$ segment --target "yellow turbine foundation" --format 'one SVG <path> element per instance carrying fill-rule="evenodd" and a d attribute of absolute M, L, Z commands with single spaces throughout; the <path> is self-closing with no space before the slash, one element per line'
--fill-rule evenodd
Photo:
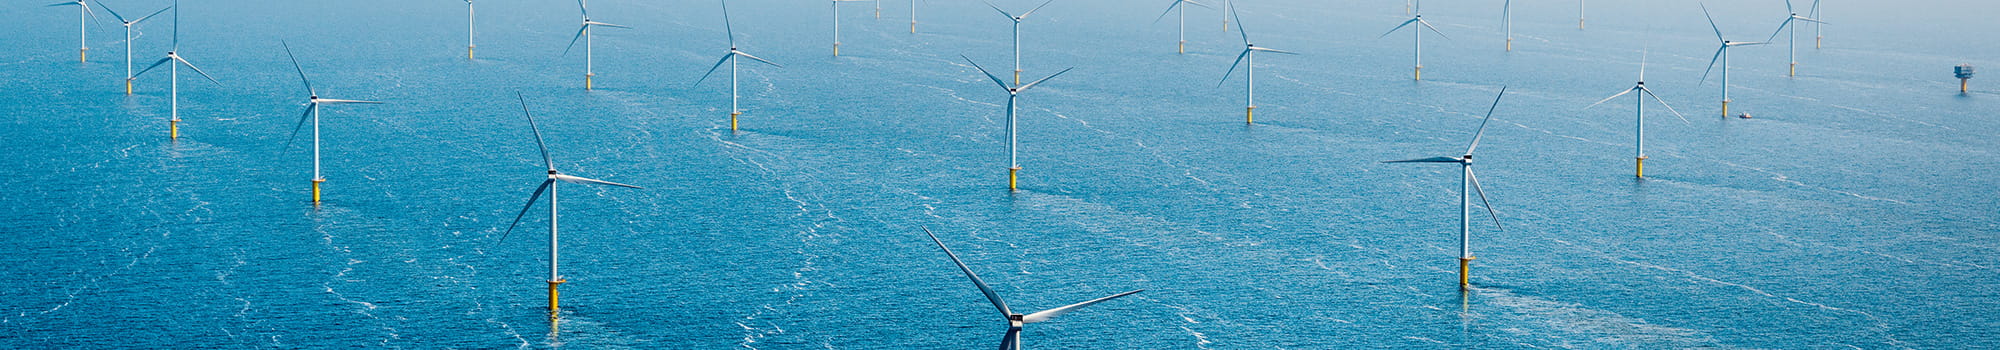
<path fill-rule="evenodd" d="M 1722 114 L 1725 118 L 1729 116 L 1728 106 L 1730 102 L 1729 100 L 1725 100 L 1723 101 L 1722 102 Z"/>
<path fill-rule="evenodd" d="M 742 113 L 738 112 L 732 112 L 730 115 L 730 127 L 732 131 L 738 130 L 738 116 Z"/>
<path fill-rule="evenodd" d="M 1513 39 L 1509 38 L 1507 39 L 1506 40 L 1506 51 L 1507 51 L 1511 52 L 1512 43 Z"/>
<path fill-rule="evenodd" d="M 594 74 L 586 74 L 585 84 L 586 90 L 593 90 L 593 80 Z"/>
<path fill-rule="evenodd" d="M 1643 178 L 1644 176 L 1644 162 L 1649 158 L 1645 157 L 1637 157 L 1636 159 L 1635 176 Z"/>
<path fill-rule="evenodd" d="M 1579 20 L 1579 24 L 1578 28 L 1581 30 L 1585 28 L 1585 24 L 1584 26 L 1585 20 L 1581 18 Z"/>
<path fill-rule="evenodd" d="M 1423 67 L 1421 66 L 1416 66 L 1414 69 L 1414 79 L 1417 80 L 1421 80 L 1421 71 Z"/>
<path fill-rule="evenodd" d="M 80 50 L 80 62 L 87 62 L 87 48 L 83 48 L 81 49 Z"/>
<path fill-rule="evenodd" d="M 312 180 L 311 187 L 311 196 L 313 204 L 317 204 L 321 202 L 321 183 L 326 180 L 320 179 L 316 179 Z"/>
<path fill-rule="evenodd" d="M 1821 42 L 1823 38 L 1823 36 L 1816 36 L 1815 39 L 1815 49 L 1820 49 L 1821 47 Z"/>
<path fill-rule="evenodd" d="M 833 44 L 833 55 L 835 56 L 839 56 L 840 54 L 840 43 L 837 42 Z"/>
<path fill-rule="evenodd" d="M 917 23 L 916 21 L 912 21 L 910 27 L 910 32 L 914 34 L 915 32 L 916 34 Z"/>
<path fill-rule="evenodd" d="M 1459 265 L 1460 285 L 1461 289 L 1470 289 L 1469 278 L 1469 263 L 1476 258 L 1472 257 L 1464 257 L 1459 259 Z"/>
<path fill-rule="evenodd" d="M 1177 44 L 1177 49 L 1178 53 L 1184 54 L 1185 52 L 1185 41 L 1180 41 L 1178 45 Z"/>
<path fill-rule="evenodd" d="M 559 279 L 547 281 L 548 287 L 548 294 L 549 312 L 551 312 L 551 318 L 555 317 L 555 313 L 559 312 L 559 295 L 558 286 L 567 281 Z"/>
<path fill-rule="evenodd" d="M 133 94 L 133 80 L 129 79 L 125 81 L 125 88 L 126 94 L 130 95 Z"/>
<path fill-rule="evenodd" d="M 1970 79 L 1961 79 L 1961 93 L 1965 93 L 1969 91 L 1969 85 L 1968 80 Z"/>
<path fill-rule="evenodd" d="M 178 125 L 179 119 L 170 120 L 170 138 L 177 139 L 178 137 Z"/>
<path fill-rule="evenodd" d="M 1788 76 L 1796 76 L 1796 69 L 1797 63 L 1793 62 L 1789 64 L 1788 72 Z"/>
<path fill-rule="evenodd" d="M 1008 186 L 1010 190 L 1018 190 L 1017 173 L 1022 168 L 1014 167 L 1009 169 L 1008 182 Z"/>
<path fill-rule="evenodd" d="M 470 45 L 469 44 L 467 51 L 467 55 L 468 59 L 474 59 L 474 50 L 476 46 Z"/>
<path fill-rule="evenodd" d="M 1254 124 L 1254 112 L 1255 106 L 1246 106 L 1246 124 Z"/>

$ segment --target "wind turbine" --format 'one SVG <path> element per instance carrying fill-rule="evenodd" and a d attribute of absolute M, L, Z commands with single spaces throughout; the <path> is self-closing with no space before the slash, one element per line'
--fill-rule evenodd
<path fill-rule="evenodd" d="M 917 0 L 911 0 L 910 3 L 911 18 L 910 27 L 910 33 L 916 33 L 917 21 Z"/>
<path fill-rule="evenodd" d="M 132 48 L 134 26 L 143 21 L 173 8 L 171 6 L 132 20 L 128 20 L 124 18 L 108 6 L 101 3 L 99 5 L 106 9 L 108 13 L 112 15 L 120 21 L 124 28 L 125 34 L 127 77 L 125 81 L 126 93 L 130 96 L 133 92 L 133 88 L 134 70 Z"/>
<path fill-rule="evenodd" d="M 1511 52 L 1512 42 L 1513 40 L 1511 28 L 1511 20 L 1512 16 L 1511 9 L 1511 0 L 1505 0 L 1503 3 L 1503 27 L 1506 34 L 1505 51 Z"/>
<path fill-rule="evenodd" d="M 1023 315 L 1014 313 L 1000 296 L 971 270 L 928 229 L 924 228 L 925 232 L 948 256 L 954 263 L 975 285 L 981 292 L 998 310 L 1010 326 L 1001 341 L 1000 349 L 1005 350 L 1021 350 L 1020 333 L 1026 324 L 1043 322 L 1072 311 L 1106 301 L 1142 292 L 1143 289 L 1130 291 L 1092 300 Z"/>
<path fill-rule="evenodd" d="M 1815 23 L 1816 27 L 1825 23 L 1815 18 L 1801 16 L 1793 10 L 1790 0 L 1786 1 L 1789 14 L 1788 18 L 1782 22 L 1776 31 L 1767 40 L 1767 42 L 1774 40 L 1776 35 L 1783 33 L 1789 26 L 1790 30 L 1788 42 L 1788 60 L 1790 63 L 1788 69 L 1788 76 L 1795 76 L 1797 63 L 1796 60 L 1796 37 L 1798 25 L 1793 24 L 1794 21 L 1802 21 Z M 1817 9 L 1820 1 L 1814 0 L 1813 9 Z"/>
<path fill-rule="evenodd" d="M 559 273 L 559 252 L 557 184 L 562 181 L 574 184 L 605 185 L 638 189 L 642 187 L 561 174 L 553 165 L 553 161 L 542 139 L 537 126 L 527 108 L 524 97 L 517 93 L 517 97 L 521 100 L 523 111 L 531 126 L 538 148 L 547 168 L 547 179 L 539 185 L 501 239 L 503 242 L 545 191 L 549 194 L 550 201 L 549 206 L 549 279 L 547 279 L 549 310 L 553 319 L 560 310 L 558 286 L 567 282 Z"/>
<path fill-rule="evenodd" d="M 1412 18 L 1387 32 L 1378 38 L 1383 38 L 1413 23 L 1418 24 L 1423 28 L 1427 28 L 1441 37 L 1449 40 L 1449 37 L 1444 35 L 1428 22 L 1422 19 L 1421 8 L 1421 1 L 1415 2 L 1415 10 Z M 1422 40 L 1421 29 L 1413 29 L 1413 36 L 1414 40 L 1413 44 L 1415 68 L 1414 79 L 1421 80 L 1421 70 L 1423 67 L 1421 59 L 1421 44 Z"/>
<path fill-rule="evenodd" d="M 468 59 L 474 59 L 474 49 L 477 47 L 474 45 L 475 31 L 475 18 L 474 5 L 472 0 L 463 0 L 467 5 L 468 23 L 467 39 L 468 37 L 467 55 Z"/>
<path fill-rule="evenodd" d="M 1224 6 L 1224 10 L 1221 14 L 1222 21 L 1222 25 L 1224 32 L 1228 32 L 1230 27 L 1230 21 L 1228 13 L 1233 12 L 1234 7 L 1233 4 L 1233 0 L 1225 0 Z"/>
<path fill-rule="evenodd" d="M 1722 114 L 1725 118 L 1728 114 L 1728 106 L 1731 101 L 1728 94 L 1729 50 L 1734 47 L 1743 46 L 1761 45 L 1768 44 L 1768 42 L 1735 42 L 1725 39 L 1706 9 L 1704 4 L 1697 4 L 1701 7 L 1720 43 L 1718 50 L 1712 58 L 1710 63 L 1701 80 L 1704 84 L 1707 76 L 1715 67 L 1718 58 L 1722 64 L 1721 80 Z"/>
<path fill-rule="evenodd" d="M 1247 36 L 1247 31 L 1243 28 L 1240 17 L 1235 17 L 1237 29 L 1244 42 L 1245 48 L 1226 73 L 1222 80 L 1218 82 L 1217 88 L 1221 86 L 1233 72 L 1238 65 L 1244 66 L 1246 70 L 1246 124 L 1254 123 L 1254 109 L 1256 108 L 1254 100 L 1254 54 L 1259 51 L 1280 54 L 1298 55 L 1296 53 L 1257 46 L 1250 42 Z M 1232 7 L 1232 16 L 1236 15 Z"/>
<path fill-rule="evenodd" d="M 599 26 L 617 28 L 630 28 L 630 27 L 595 21 L 591 19 L 588 13 L 587 6 L 584 0 L 578 0 L 583 17 L 581 28 L 564 52 L 565 56 L 573 47 L 579 38 L 585 43 L 586 69 L 586 90 L 593 89 L 592 80 L 594 73 L 592 42 L 592 36 L 589 30 L 594 26 Z"/>
<path fill-rule="evenodd" d="M 1484 130 L 1506 89 L 1504 86 L 1487 113 L 1464 155 L 1457 157 L 1439 157 L 1383 162 L 1387 163 L 1455 163 L 1461 166 L 1462 178 L 1460 224 L 1459 282 L 1461 290 L 1469 289 L 1469 263 L 1476 258 L 1471 253 L 1470 246 L 1471 196 L 1476 192 L 1498 228 L 1497 214 L 1487 200 L 1472 168 L 1473 154 L 1477 147 Z"/>
<path fill-rule="evenodd" d="M 87 25 L 89 20 L 96 19 L 94 12 L 90 10 L 90 5 L 84 0 L 74 0 L 48 5 L 45 7 L 73 6 L 72 5 L 80 7 L 79 21 L 80 62 L 87 62 Z"/>
<path fill-rule="evenodd" d="M 320 112 L 320 105 L 337 104 L 379 104 L 383 102 L 353 100 L 333 99 L 321 98 L 313 87 L 287 44 L 281 41 L 299 76 L 308 93 L 306 108 L 287 143 L 287 149 L 299 130 L 310 119 L 312 127 L 313 149 L 313 179 L 311 180 L 312 202 L 316 205 L 321 202 L 321 193 L 320 184 L 325 181 L 321 174 Z"/>
<path fill-rule="evenodd" d="M 1177 18 L 1177 23 L 1178 53 L 1185 54 L 1185 22 L 1184 5 L 1192 5 L 1212 9 L 1212 7 L 1190 0 L 1174 0 L 1162 14 L 1155 19 L 1155 24 L 1164 18 L 1167 14 L 1172 13 L 1176 14 Z"/>
<path fill-rule="evenodd" d="M 1822 29 L 1823 25 L 1819 24 L 1814 24 L 1815 45 L 1815 49 L 1821 48 L 1821 42 L 1823 38 L 1823 34 Z M 1820 3 L 1816 0 L 1811 8 L 1810 8 L 1808 16 L 1816 19 L 1821 18 L 1820 11 Z"/>
<path fill-rule="evenodd" d="M 1585 27 L 1585 0 L 1578 0 L 1579 5 L 1578 10 L 1579 8 L 1579 30 L 1583 30 Z"/>
<path fill-rule="evenodd" d="M 1043 7 L 1053 2 L 1055 0 L 1048 0 L 1042 4 L 1018 16 L 1001 9 L 989 2 L 985 3 L 1005 16 L 1006 16 L 1013 22 L 1014 72 L 1014 84 L 1020 84 L 1020 76 L 1023 71 L 1021 67 L 1021 46 L 1020 25 L 1025 18 Z"/>
<path fill-rule="evenodd" d="M 135 78 L 164 64 L 170 66 L 170 82 L 171 100 L 170 138 L 178 139 L 178 124 L 181 120 L 178 115 L 178 67 L 184 65 L 210 81 L 220 86 L 221 84 L 178 54 L 178 1 L 176 0 L 173 5 L 174 28 L 172 49 L 167 53 L 166 57 L 159 60 L 147 68 L 134 75 Z"/>
<path fill-rule="evenodd" d="M 730 126 L 732 131 L 737 130 L 737 118 L 741 113 L 737 103 L 739 96 L 738 91 L 737 68 L 737 57 L 747 58 L 781 68 L 783 66 L 739 50 L 736 45 L 733 38 L 733 27 L 731 26 L 725 0 L 722 5 L 726 31 L 729 38 L 730 47 L 727 53 L 706 73 L 693 85 L 697 86 L 724 63 L 728 63 L 732 69 L 730 74 L 732 105 L 730 116 Z"/>
<path fill-rule="evenodd" d="M 1010 190 L 1017 190 L 1017 173 L 1021 168 L 1018 163 L 1018 153 L 1017 102 L 1019 94 L 1039 84 L 1069 71 L 1074 68 L 1067 68 L 1049 76 L 1025 85 L 1015 86 L 1010 86 L 996 76 L 985 70 L 967 57 L 961 56 L 987 76 L 1000 87 L 1009 93 L 1007 105 L 1007 119 L 1006 130 L 1008 134 L 1008 155 L 1010 167 L 1008 169 L 1008 186 Z"/>
<path fill-rule="evenodd" d="M 840 3 L 845 2 L 852 2 L 869 1 L 867 0 L 831 0 L 832 4 L 833 30 L 833 52 L 834 56 L 839 56 L 839 49 L 841 44 L 840 40 L 839 11 L 838 11 Z"/>
<path fill-rule="evenodd" d="M 1650 97 L 1671 112 L 1686 124 L 1687 120 L 1645 85 L 1645 56 L 1642 52 L 1642 62 L 1640 68 L 1639 79 L 1635 86 L 1631 88 L 1585 107 L 1585 110 L 1610 101 L 1619 97 L 1636 92 L 1640 94 L 1636 97 L 1635 114 L 1635 177 L 1644 178 L 1644 161 L 1649 158 L 1645 155 L 1645 126 L 1644 122 L 1646 98 Z"/>

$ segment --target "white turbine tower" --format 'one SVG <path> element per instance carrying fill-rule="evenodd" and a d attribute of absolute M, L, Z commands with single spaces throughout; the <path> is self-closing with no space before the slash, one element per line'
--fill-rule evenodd
<path fill-rule="evenodd" d="M 1018 172 L 1021 168 L 1018 162 L 1018 146 L 1017 101 L 1020 93 L 1073 69 L 1067 68 L 1049 76 L 1025 85 L 1011 86 L 996 76 L 985 70 L 967 57 L 961 56 L 1003 89 L 1009 93 L 1006 109 L 1007 116 L 1006 131 L 1008 135 L 1008 156 L 1009 160 L 1008 177 L 1008 186 L 1010 190 L 1018 190 L 1017 181 Z"/>
<path fill-rule="evenodd" d="M 135 68 L 133 64 L 133 50 L 132 52 L 133 39 L 132 35 L 136 25 L 151 17 L 173 8 L 167 7 L 145 16 L 130 20 L 126 19 L 108 6 L 101 3 L 99 5 L 106 9 L 109 13 L 119 20 L 124 28 L 125 36 L 127 76 L 125 80 L 125 90 L 128 95 L 133 94 L 133 80 L 135 76 Z"/>
<path fill-rule="evenodd" d="M 178 115 L 178 66 L 185 66 L 212 82 L 220 86 L 221 84 L 178 54 L 178 1 L 176 0 L 172 6 L 174 14 L 174 27 L 172 48 L 165 57 L 133 76 L 135 78 L 164 64 L 170 66 L 170 90 L 171 100 L 170 138 L 177 139 L 178 135 L 178 124 L 181 120 Z"/>
<path fill-rule="evenodd" d="M 1172 13 L 1177 16 L 1177 34 L 1178 44 L 1177 49 L 1178 53 L 1185 54 L 1185 43 L 1187 42 L 1185 38 L 1185 5 L 1192 5 L 1212 9 L 1212 7 L 1190 0 L 1174 0 L 1165 11 L 1156 18 L 1155 24 L 1164 18 L 1167 14 Z"/>
<path fill-rule="evenodd" d="M 1793 10 L 1790 0 L 1786 0 L 1786 4 L 1789 14 L 1788 18 L 1782 21 L 1780 25 L 1767 41 L 1768 42 L 1774 40 L 1777 35 L 1781 33 L 1785 33 L 1787 28 L 1790 28 L 1788 43 L 1788 59 L 1789 63 L 1788 72 L 1788 76 L 1796 76 L 1796 68 L 1797 64 L 1796 55 L 1796 47 L 1797 25 L 1793 21 L 1802 21 L 1814 23 L 1816 28 L 1824 23 L 1818 19 L 1799 15 L 1798 13 Z M 1815 0 L 1813 6 L 1814 9 L 1818 9 L 1819 1 Z"/>
<path fill-rule="evenodd" d="M 1232 12 L 1234 8 L 1233 4 L 1233 0 L 1225 0 L 1224 8 L 1220 15 L 1222 22 L 1223 31 L 1228 33 L 1230 26 L 1230 20 L 1228 14 Z"/>
<path fill-rule="evenodd" d="M 80 62 L 87 62 L 87 25 L 89 20 L 96 19 L 94 12 L 90 10 L 90 5 L 84 0 L 75 0 L 47 5 L 47 7 L 74 6 L 78 6 L 80 10 L 79 15 L 79 32 L 80 54 Z"/>
<path fill-rule="evenodd" d="M 842 2 L 860 2 L 869 0 L 831 0 L 832 7 L 833 29 L 833 56 L 839 56 L 841 43 L 840 38 L 840 22 L 839 7 Z"/>
<path fill-rule="evenodd" d="M 1502 22 L 1506 37 L 1505 40 L 1505 51 L 1511 52 L 1513 37 L 1511 28 L 1512 21 L 1511 0 L 1504 0 L 1503 5 L 1503 17 Z"/>
<path fill-rule="evenodd" d="M 1020 84 L 1020 77 L 1023 71 L 1021 64 L 1021 38 L 1020 25 L 1025 18 L 1043 7 L 1053 2 L 1055 0 L 1049 0 L 1032 9 L 1017 16 L 1001 9 L 989 2 L 985 3 L 1011 20 L 1013 24 L 1013 51 L 1014 61 L 1013 84 Z"/>
<path fill-rule="evenodd" d="M 468 27 L 467 36 L 467 55 L 468 59 L 473 59 L 475 46 L 474 41 L 476 32 L 475 29 L 475 19 L 474 4 L 472 0 L 464 0 L 467 6 L 467 11 L 468 19 L 467 23 Z"/>
<path fill-rule="evenodd" d="M 312 203 L 316 205 L 321 203 L 321 185 L 325 180 L 322 175 L 321 168 L 320 106 L 334 104 L 379 104 L 383 102 L 321 98 L 313 87 L 296 58 L 289 48 L 288 44 L 281 41 L 298 74 L 308 94 L 306 107 L 299 121 L 287 142 L 287 149 L 296 137 L 299 130 L 310 120 L 312 125 L 313 171 L 313 177 L 311 181 L 311 193 Z"/>
<path fill-rule="evenodd" d="M 545 191 L 549 194 L 549 276 L 547 281 L 549 310 L 552 320 L 560 312 L 558 286 L 566 281 L 559 272 L 559 252 L 557 183 L 562 182 L 591 185 L 605 185 L 638 189 L 642 187 L 561 174 L 556 168 L 534 121 L 525 104 L 525 98 L 517 93 L 517 98 L 521 99 L 523 111 L 529 122 L 534 133 L 538 148 L 547 168 L 547 178 L 536 189 L 501 239 L 503 242 Z"/>
<path fill-rule="evenodd" d="M 1578 14 L 1578 26 L 1579 30 L 1585 29 L 1585 0 L 1579 0 Z"/>
<path fill-rule="evenodd" d="M 917 23 L 917 0 L 910 0 L 910 11 L 911 15 L 910 30 L 911 33 L 916 33 Z"/>
<path fill-rule="evenodd" d="M 1242 26 L 1241 17 L 1235 17 L 1237 32 L 1241 35 L 1245 47 L 1217 86 L 1218 88 L 1225 83 L 1236 67 L 1240 65 L 1244 67 L 1246 71 L 1245 77 L 1246 81 L 1246 124 L 1254 123 L 1255 96 L 1254 91 L 1254 58 L 1256 52 L 1268 52 L 1278 54 L 1298 55 L 1296 53 L 1257 46 L 1249 41 L 1246 30 Z M 1230 13 L 1234 16 L 1234 7 Z"/>
<path fill-rule="evenodd" d="M 1412 18 L 1404 22 L 1398 26 L 1385 33 L 1378 38 L 1383 38 L 1411 24 L 1419 24 L 1420 27 L 1429 29 L 1441 37 L 1449 40 L 1449 37 L 1444 35 L 1427 21 L 1423 20 L 1421 12 L 1421 1 L 1415 2 L 1415 10 Z M 1421 40 L 1422 36 L 1422 29 L 1417 29 L 1413 28 L 1413 37 L 1414 76 L 1414 80 L 1421 80 L 1422 58 Z"/>
<path fill-rule="evenodd" d="M 1471 196 L 1476 193 L 1488 212 L 1492 217 L 1497 227 L 1499 223 L 1496 213 L 1486 198 L 1475 174 L 1472 169 L 1473 156 L 1484 130 L 1506 89 L 1504 86 L 1487 113 L 1464 155 L 1456 157 L 1439 157 L 1383 162 L 1387 163 L 1453 163 L 1461 165 L 1462 180 L 1460 222 L 1459 283 L 1461 290 L 1469 289 L 1469 263 L 1476 258 L 1471 253 L 1470 244 Z"/>
<path fill-rule="evenodd" d="M 706 73 L 693 84 L 697 86 L 722 65 L 727 62 L 731 67 L 730 77 L 731 99 L 730 126 L 732 131 L 737 130 L 737 120 L 741 113 L 738 103 L 739 96 L 738 89 L 738 69 L 737 58 L 747 58 L 777 67 L 783 66 L 739 50 L 735 43 L 733 36 L 733 29 L 731 25 L 725 0 L 722 6 L 726 32 L 728 36 L 730 47 L 727 53 Z"/>
<path fill-rule="evenodd" d="M 1734 47 L 1743 46 L 1761 45 L 1768 44 L 1768 42 L 1736 42 L 1725 39 L 1706 9 L 1704 3 L 1700 5 L 1720 44 L 1700 82 L 1704 83 L 1707 76 L 1712 71 L 1719 59 L 1722 67 L 1721 78 L 1722 115 L 1726 118 L 1729 114 L 1728 107 L 1730 102 L 1728 78 L 1729 74 L 1729 50 Z"/>
<path fill-rule="evenodd" d="M 1688 121 L 1645 85 L 1645 56 L 1642 52 L 1642 60 L 1640 68 L 1639 79 L 1635 86 L 1585 107 L 1585 110 L 1610 101 L 1627 94 L 1637 93 L 1635 109 L 1635 177 L 1644 178 L 1644 163 L 1648 158 L 1645 153 L 1645 127 L 1644 120 L 1645 114 L 1646 98 L 1650 97 L 1686 123 Z"/>
<path fill-rule="evenodd" d="M 1814 24 L 1815 45 L 1815 49 L 1821 48 L 1821 42 L 1823 38 L 1822 25 L 1820 24 Z M 1808 13 L 1808 17 L 1818 19 L 1822 18 L 1820 12 L 1820 2 L 1816 0 Z"/>
<path fill-rule="evenodd" d="M 584 42 L 585 46 L 586 68 L 586 76 L 585 83 L 586 90 L 590 90 L 594 87 L 592 83 L 594 76 L 594 61 L 591 28 L 595 26 L 618 28 L 630 28 L 630 27 L 595 21 L 591 19 L 587 9 L 587 5 L 584 0 L 578 0 L 583 19 L 580 29 L 564 52 L 564 56 L 574 47 L 576 42 L 580 39 Z"/>
<path fill-rule="evenodd" d="M 997 293 L 972 271 L 931 232 L 925 227 L 925 232 L 948 256 L 954 263 L 975 285 L 986 298 L 1001 314 L 1009 327 L 1001 342 L 1000 350 L 1018 350 L 1022 348 L 1020 334 L 1026 324 L 1043 322 L 1072 311 L 1106 301 L 1142 292 L 1143 289 L 1130 291 L 1092 300 L 1023 315 L 1014 313 Z"/>

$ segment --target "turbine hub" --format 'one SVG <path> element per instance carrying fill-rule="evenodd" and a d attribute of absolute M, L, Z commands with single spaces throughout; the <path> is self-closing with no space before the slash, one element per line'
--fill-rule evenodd
<path fill-rule="evenodd" d="M 558 171 L 553 169 L 551 169 L 546 172 L 552 177 L 558 174 Z"/>

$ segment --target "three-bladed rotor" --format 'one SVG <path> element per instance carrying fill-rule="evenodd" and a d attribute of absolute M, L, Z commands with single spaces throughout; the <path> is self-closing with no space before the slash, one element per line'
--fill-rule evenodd
<path fill-rule="evenodd" d="M 1048 321 L 1061 315 L 1092 305 L 1145 291 L 1143 289 L 1130 291 L 1078 303 L 1027 314 L 1018 314 L 1013 312 L 1002 298 L 947 247 L 943 244 L 941 240 L 927 228 L 922 228 L 938 247 L 943 250 L 954 264 L 964 275 L 968 277 L 1008 323 L 1010 327 L 1003 338 L 1000 348 L 1004 350 L 1018 350 L 1020 346 L 1019 335 L 1024 325 Z"/>

